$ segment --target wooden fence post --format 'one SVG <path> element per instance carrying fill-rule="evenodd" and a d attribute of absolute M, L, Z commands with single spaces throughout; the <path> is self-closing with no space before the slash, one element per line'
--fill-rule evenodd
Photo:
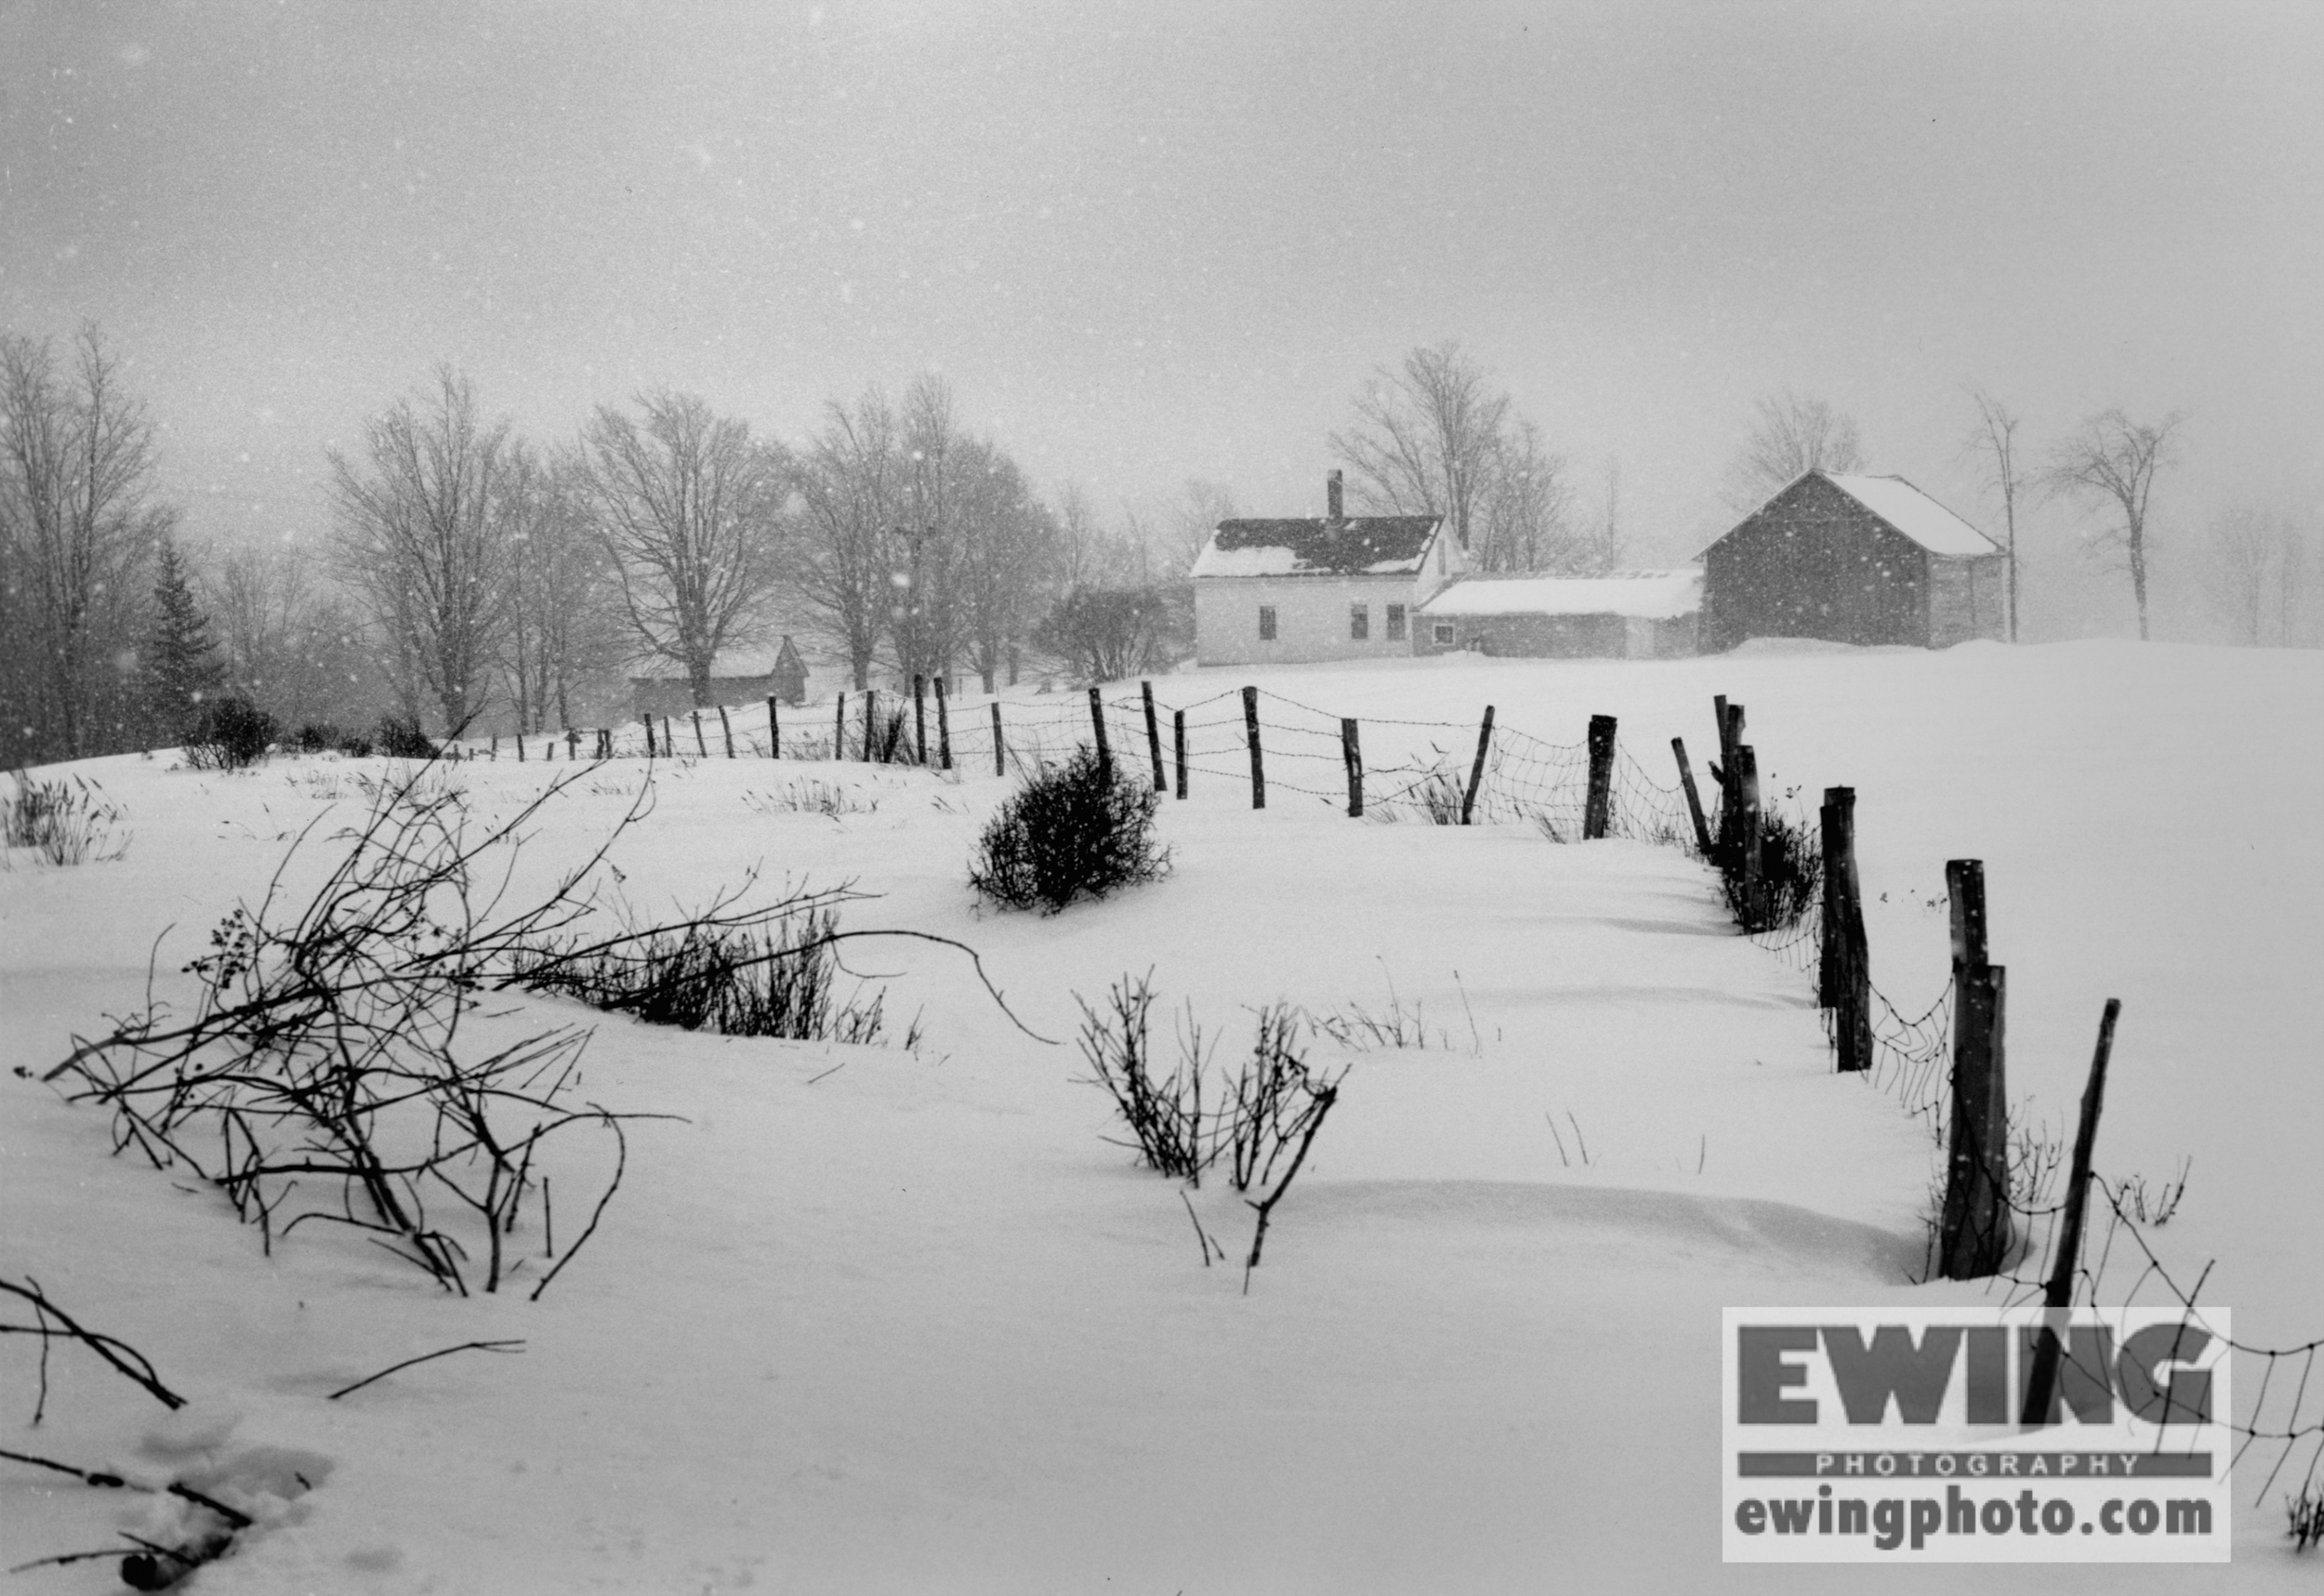
<path fill-rule="evenodd" d="M 916 762 L 924 767 L 927 763 L 926 690 L 926 677 L 917 672 L 913 679 L 913 688 Z"/>
<path fill-rule="evenodd" d="M 676 758 L 676 745 L 674 735 L 668 717 L 665 714 L 662 718 L 663 723 L 663 742 L 666 757 Z"/>
<path fill-rule="evenodd" d="M 1750 745 L 1737 743 L 1731 753 L 1730 772 L 1736 792 L 1735 834 L 1730 845 L 1730 878 L 1736 882 L 1746 930 L 1754 932 L 1766 929 L 1764 885 L 1762 877 L 1760 796 L 1755 752 Z"/>
<path fill-rule="evenodd" d="M 2120 1009 L 2119 999 L 2108 998 L 2105 1006 L 2093 1059 L 2082 1098 L 2065 1207 L 2051 1276 L 2045 1286 L 2044 1306 L 2058 1317 L 2037 1333 L 2035 1356 L 2026 1385 L 2020 1423 L 2031 1427 L 2049 1423 L 2056 1389 L 2065 1312 L 2072 1306 L 2094 1143 L 2114 1034 Z"/>
<path fill-rule="evenodd" d="M 525 754 L 523 737 L 521 731 L 514 736 L 514 742 L 518 762 L 525 762 Z"/>
<path fill-rule="evenodd" d="M 700 711 L 698 707 L 691 711 L 691 720 L 699 758 L 706 758 L 706 744 L 705 740 Z"/>
<path fill-rule="evenodd" d="M 730 759 L 735 758 L 732 728 L 726 706 L 721 704 L 717 706 L 721 728 L 725 757 Z"/>
<path fill-rule="evenodd" d="M 1987 922 L 1982 863 L 1974 860 L 1952 860 L 1946 866 L 1951 921 L 1955 1005 L 1947 1187 L 1940 1226 L 1940 1265 L 1946 1278 L 1967 1279 L 1989 1275 L 1999 1271 L 2013 1237 L 2007 1193 L 2007 1120 L 2005 1056 L 2003 1047 L 2005 980 L 2002 970 L 1987 964 Z"/>
<path fill-rule="evenodd" d="M 1360 752 L 1359 721 L 1353 718 L 1342 718 L 1340 721 L 1342 752 L 1348 785 L 1348 812 L 1351 818 L 1361 818 L 1364 811 L 1363 770 Z"/>
<path fill-rule="evenodd" d="M 1110 777 L 1111 768 L 1111 755 L 1100 686 L 1092 685 L 1088 690 L 1089 702 L 1093 729 L 1096 757 L 1100 770 Z"/>
<path fill-rule="evenodd" d="M 1744 723 L 1743 706 L 1729 704 L 1723 694 L 1713 698 L 1719 724 L 1720 764 L 1713 773 L 1720 785 L 1721 808 L 1717 836 L 1717 862 L 1723 872 L 1732 877 L 1737 868 L 1735 857 L 1740 794 L 1736 776 L 1735 750 L 1740 744 Z"/>
<path fill-rule="evenodd" d="M 994 748 L 995 772 L 997 776 L 1006 776 L 1006 747 L 1004 736 L 1001 701 L 997 697 L 990 702 L 990 713 Z"/>
<path fill-rule="evenodd" d="M 1823 953 L 1829 965 L 1819 967 L 1819 1002 L 1823 996 L 1823 979 L 1829 968 L 1838 1070 L 1844 1072 L 1868 1071 L 1873 1064 L 1868 953 L 1854 842 L 1854 792 L 1850 787 L 1827 788 L 1822 814 L 1826 886 Z"/>
<path fill-rule="evenodd" d="M 947 771 L 953 769 L 948 722 L 946 679 L 939 676 L 934 683 L 939 741 L 939 754 L 940 769 Z"/>
<path fill-rule="evenodd" d="M 643 721 L 646 737 L 646 758 L 653 758 L 657 757 L 657 748 L 652 715 L 643 718 Z"/>
<path fill-rule="evenodd" d="M 1248 750 L 1252 795 L 1252 807 L 1256 810 L 1265 808 L 1265 792 L 1262 762 L 1257 687 L 1246 686 L 1242 691 Z"/>
<path fill-rule="evenodd" d="M 1479 792 L 1486 763 L 1495 715 L 1495 706 L 1488 705 L 1484 711 L 1476 752 L 1470 779 L 1464 792 L 1460 812 L 1460 824 L 1465 826 L 1472 824 L 1472 811 Z"/>
<path fill-rule="evenodd" d="M 1176 785 L 1176 799 L 1184 800 L 1188 798 L 1188 762 L 1185 710 L 1180 709 L 1173 712 L 1173 725 Z"/>
<path fill-rule="evenodd" d="M 1603 839 L 1608 832 L 1611 805 L 1611 784 L 1617 743 L 1618 723 L 1615 716 L 1592 715 L 1588 727 L 1589 779 L 1583 830 L 1584 839 Z"/>
<path fill-rule="evenodd" d="M 836 761 L 844 758 L 844 742 L 846 691 L 842 689 L 836 693 L 835 704 L 835 738 L 831 758 Z"/>
<path fill-rule="evenodd" d="M 1713 858 L 1712 843 L 1705 815 L 1682 737 L 1673 737 L 1672 745 L 1699 852 L 1706 860 Z"/>
<path fill-rule="evenodd" d="M 1141 688 L 1145 726 L 1149 745 L 1154 788 L 1157 793 L 1165 789 L 1168 784 L 1159 734 L 1156 708 L 1150 680 L 1142 680 Z"/>
<path fill-rule="evenodd" d="M 770 729 L 770 758 L 780 759 L 780 725 L 777 695 L 770 694 L 766 700 Z"/>
<path fill-rule="evenodd" d="M 879 757 L 875 751 L 876 719 L 878 692 L 873 689 L 865 689 L 864 694 L 863 723 L 864 762 L 873 762 Z"/>

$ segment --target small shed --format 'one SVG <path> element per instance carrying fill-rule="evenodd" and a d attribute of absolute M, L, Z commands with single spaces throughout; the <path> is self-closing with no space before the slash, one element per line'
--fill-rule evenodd
<path fill-rule="evenodd" d="M 1900 644 L 1936 648 L 1975 638 L 2000 639 L 2004 630 L 2004 558 L 1992 541 L 1901 477 L 1836 474 L 1810 469 L 1706 549 L 1701 642 L 1705 652 L 1720 652 L 1758 637 L 1811 638 L 1860 645 Z"/>
<path fill-rule="evenodd" d="M 704 707 L 762 706 L 770 695 L 796 704 L 804 700 L 805 669 L 787 636 L 780 653 L 733 651 L 720 653 L 713 661 L 708 704 Z M 633 717 L 640 719 L 648 715 L 681 718 L 695 707 L 691 681 L 683 668 L 666 659 L 640 663 L 629 674 Z M 785 698 L 783 661 L 786 653 L 798 673 L 798 697 Z"/>
<path fill-rule="evenodd" d="M 1517 576 L 1470 576 L 1438 592 L 1420 606 L 1414 641 L 1416 655 L 1467 650 L 1501 656 L 1650 658 L 1684 656 L 1695 653 L 1704 573 L 1698 566 L 1676 570 L 1628 571 L 1599 577 Z"/>
<path fill-rule="evenodd" d="M 799 705 L 805 703 L 808 671 L 790 634 L 785 634 L 772 668 L 771 694 L 786 704 Z"/>

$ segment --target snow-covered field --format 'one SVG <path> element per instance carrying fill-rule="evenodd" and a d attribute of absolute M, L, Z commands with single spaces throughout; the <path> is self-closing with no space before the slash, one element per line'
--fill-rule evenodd
<path fill-rule="evenodd" d="M 0 874 L 0 1277 L 33 1277 L 86 1324 L 131 1341 L 195 1405 L 173 1418 L 76 1347 L 54 1352 L 47 1418 L 33 1430 L 34 1343 L 0 1340 L 0 1447 L 228 1489 L 301 1473 L 313 1485 L 193 1584 L 209 1591 L 1256 1591 L 1860 1589 L 1861 1572 L 1719 1564 L 1719 1309 L 1725 1304 L 1978 1300 L 1977 1286 L 1917 1285 L 1933 1147 L 1887 1093 L 1830 1073 L 1809 980 L 1732 931 L 1709 873 L 1675 851 L 1626 841 L 1557 847 L 1530 827 L 1366 824 L 1289 798 L 1256 814 L 1221 780 L 1162 810 L 1171 877 L 1053 917 L 979 912 L 963 880 L 971 841 L 1010 783 L 886 769 L 715 759 L 658 767 L 655 809 L 614 856 L 640 904 L 697 903 L 744 870 L 871 892 L 844 924 L 933 931 L 971 944 L 1034 1039 L 1009 1021 L 956 951 L 906 940 L 851 943 L 850 965 L 886 988 L 891 1033 L 921 1015 L 918 1050 L 715 1038 L 651 1029 L 541 998 L 504 1005 L 543 1022 L 592 1020 L 587 1093 L 612 1108 L 683 1115 L 632 1127 L 627 1178 L 596 1237 L 544 1297 L 452 1298 L 350 1233 L 310 1226 L 266 1256 L 217 1194 L 108 1152 L 108 1125 L 36 1078 L 81 1034 L 138 1001 L 156 934 L 163 987 L 326 802 L 358 812 L 350 761 L 284 758 L 231 779 L 128 757 L 82 767 L 129 815 L 125 860 Z M 1994 961 L 2008 967 L 2011 1086 L 2053 1120 L 2071 1114 L 2105 997 L 2125 1000 L 2098 1164 L 2159 1181 L 2193 1158 L 2185 1206 L 2154 1244 L 2264 1345 L 2324 1335 L 2317 1243 L 2324 1081 L 2307 1019 L 2324 945 L 2324 676 L 2314 654 L 2087 643 L 1927 653 L 1771 648 L 1675 663 L 1454 661 L 1163 678 L 1166 705 L 1257 683 L 1341 716 L 1469 722 L 1490 702 L 1505 725 L 1572 744 L 1593 711 L 1620 717 L 1624 747 L 1666 782 L 1673 732 L 1704 757 L 1714 692 L 1744 701 L 1768 788 L 1854 785 L 1875 981 L 1908 1009 L 1945 984 L 1944 861 L 1986 861 Z M 1421 1012 L 1426 1048 L 1351 1051 L 1344 1091 L 1252 1274 L 1205 1263 L 1177 1184 L 1132 1166 L 1073 1047 L 1076 997 L 1147 969 L 1165 1001 L 1237 1039 L 1261 1003 Z M 2232 1567 L 2045 1569 L 2041 1589 L 2315 1589 L 2254 1480 L 2240 1480 Z M 151 1505 L 0 1462 L 0 1552 L 9 1563 L 103 1544 Z M 576 856 L 618 818 L 645 766 L 623 760 L 561 798 L 527 864 Z M 479 813 L 507 809 L 566 766 L 496 761 L 453 772 Z M 324 1393 L 407 1356 L 486 1338 L 522 1338 L 521 1355 L 442 1358 L 333 1402 Z M 847 784 L 868 807 L 837 818 L 749 803 L 807 778 Z M 1239 1261 L 1249 1215 L 1208 1181 L 1192 1203 Z M 20 1575 L 25 1589 L 112 1589 L 106 1563 Z M 1915 1589 L 1968 1588 L 1989 1574 L 1921 1567 Z"/>

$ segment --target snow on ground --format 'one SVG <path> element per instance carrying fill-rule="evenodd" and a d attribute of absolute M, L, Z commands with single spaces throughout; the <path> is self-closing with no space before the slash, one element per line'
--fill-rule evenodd
<path fill-rule="evenodd" d="M 173 1418 L 75 1349 L 56 1352 L 47 1419 L 33 1430 L 31 1343 L 0 1343 L 0 1445 L 152 1477 L 173 1468 L 265 1497 L 269 1527 L 193 1582 L 207 1591 L 1253 1591 L 1854 1589 L 1854 1572 L 1718 1565 L 1718 1311 L 1723 1305 L 1974 1299 L 1976 1287 L 1916 1285 L 1932 1146 L 1886 1094 L 1830 1075 L 1807 980 L 1730 930 L 1703 869 L 1644 843 L 1556 847 L 1527 827 L 1360 824 L 1287 796 L 1258 814 L 1222 780 L 1162 811 L 1171 877 L 1053 917 L 979 913 L 962 881 L 972 838 L 1008 784 L 899 771 L 716 759 L 659 768 L 654 810 L 614 855 L 637 903 L 697 903 L 744 869 L 867 891 L 844 924 L 928 930 L 971 943 L 1031 1037 L 987 998 L 961 955 L 920 942 L 852 943 L 848 962 L 885 989 L 892 1034 L 920 1014 L 918 1051 L 690 1036 L 528 999 L 495 1025 L 594 1020 L 587 1090 L 611 1106 L 685 1116 L 633 1128 L 628 1176 L 598 1236 L 544 1297 L 456 1299 L 347 1234 L 296 1233 L 266 1259 L 216 1195 L 107 1153 L 107 1126 L 34 1080 L 0 1078 L 0 1276 L 33 1276 L 86 1323 L 130 1340 L 197 1405 Z M 1619 715 L 1625 748 L 1665 781 L 1673 732 L 1703 758 L 1714 692 L 1742 700 L 1770 790 L 1854 785 L 1875 980 L 1908 1009 L 1944 985 L 1943 861 L 1986 860 L 1995 960 L 2009 967 L 2012 1087 L 2054 1115 L 2071 1112 L 2104 997 L 2126 1000 L 2099 1164 L 2159 1178 L 2194 1157 L 2186 1207 L 2157 1242 L 2261 1343 L 2324 1333 L 2313 1240 L 2324 1093 L 2299 1016 L 2323 950 L 2324 837 L 2316 824 L 2324 685 L 2312 655 L 2097 644 L 1934 653 L 1755 647 L 1721 658 L 1660 663 L 1440 661 L 1163 678 L 1166 706 L 1254 682 L 1338 715 L 1469 723 L 1491 702 L 1503 725 L 1573 743 L 1591 712 Z M 350 761 L 287 759 L 231 779 L 126 758 L 85 767 L 128 811 L 135 840 L 121 863 L 0 874 L 0 1064 L 39 1070 L 139 993 L 157 934 L 162 987 L 327 801 L 354 810 Z M 1131 1166 L 1074 1049 L 1075 999 L 1150 967 L 1157 990 L 1236 1046 L 1259 1003 L 1420 1011 L 1427 1048 L 1363 1051 L 1252 1275 L 1205 1264 L 1177 1185 Z M 0 1464 L 0 1542 L 9 1562 L 103 1544 L 139 1505 Z M 2202 1589 L 2314 1584 L 2244 1483 L 2232 1568 L 2046 1571 L 2044 1589 Z M 643 772 L 627 760 L 574 788 L 530 847 L 528 879 L 601 837 Z M 564 766 L 499 761 L 454 772 L 479 811 L 508 808 Z M 421 1351 L 496 1336 L 524 1339 L 522 1354 L 440 1359 L 334 1403 L 324 1392 Z M 838 817 L 766 811 L 765 797 L 808 778 L 844 784 L 871 808 Z M 1194 1207 L 1238 1260 L 1249 1218 L 1215 1181 Z M 112 1589 L 106 1563 L 20 1575 L 27 1589 Z M 1918 1587 L 1967 1589 L 1974 1569 L 1920 1568 Z"/>

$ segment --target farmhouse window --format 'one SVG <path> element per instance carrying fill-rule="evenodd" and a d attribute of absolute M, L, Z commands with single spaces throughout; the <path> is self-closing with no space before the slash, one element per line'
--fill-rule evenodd
<path fill-rule="evenodd" d="M 1274 640 L 1277 635 L 1277 614 L 1274 607 L 1261 605 L 1259 610 L 1259 636 L 1261 640 Z"/>
<path fill-rule="evenodd" d="M 1448 647 L 1455 642 L 1455 628 L 1452 623 L 1440 621 L 1433 624 L 1433 641 L 1436 646 Z"/>
<path fill-rule="evenodd" d="M 1350 606 L 1350 636 L 1353 640 L 1367 640 L 1369 635 L 1368 605 L 1356 603 Z"/>
<path fill-rule="evenodd" d="M 1406 607 L 1400 603 L 1389 603 L 1386 608 L 1386 639 L 1393 641 L 1405 640 L 1406 636 Z"/>

